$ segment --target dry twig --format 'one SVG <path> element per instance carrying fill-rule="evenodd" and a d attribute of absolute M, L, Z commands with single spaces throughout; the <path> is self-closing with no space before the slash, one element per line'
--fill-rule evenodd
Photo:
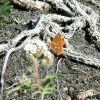
<path fill-rule="evenodd" d="M 89 90 L 82 92 L 81 92 L 77 95 L 77 99 L 80 100 L 85 100 L 86 97 L 90 97 L 100 94 L 100 92 L 97 91 L 92 89 L 93 90 Z"/>

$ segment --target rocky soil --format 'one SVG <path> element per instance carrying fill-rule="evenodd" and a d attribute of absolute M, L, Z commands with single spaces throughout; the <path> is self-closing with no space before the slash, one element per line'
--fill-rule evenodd
<path fill-rule="evenodd" d="M 100 100 L 100 68 L 98 68 L 94 66 L 87 65 L 83 63 L 78 62 L 73 60 L 68 57 L 69 58 L 66 58 L 62 56 L 58 56 L 54 55 L 54 61 L 53 65 L 49 68 L 47 69 L 40 65 L 39 70 L 39 76 L 41 77 L 45 76 L 46 73 L 55 73 L 57 70 L 57 66 L 58 68 L 58 73 L 64 74 L 64 77 L 59 77 L 58 80 L 58 84 L 56 79 L 55 78 L 55 83 L 56 89 L 59 85 L 59 92 L 56 92 L 56 96 L 50 95 L 45 96 L 45 100 L 78 100 L 78 98 L 80 98 L 79 100 Z M 15 37 L 17 37 L 20 32 L 26 30 L 31 29 L 31 26 L 30 21 L 35 19 L 39 17 L 40 15 L 44 13 L 38 10 L 33 11 L 29 10 L 27 10 L 24 8 L 19 8 L 19 7 L 14 5 L 14 7 L 15 8 L 11 9 L 11 13 L 5 16 L 4 15 L 5 21 L 5 22 L 3 26 L 1 27 L 0 32 L 0 44 L 3 43 L 5 43 L 9 41 Z M 24 74 L 25 72 L 25 68 L 27 68 L 27 66 L 31 66 L 33 64 L 25 59 L 23 50 L 22 49 L 12 53 L 9 58 L 5 75 L 4 94 L 4 98 L 7 90 L 9 89 L 6 89 L 19 81 L 15 79 L 18 77 L 16 76 L 21 76 L 23 72 Z M 86 34 L 84 30 L 80 31 L 81 30 L 77 30 L 74 35 L 69 41 L 69 42 L 74 48 L 74 50 L 78 52 L 84 54 L 92 56 L 90 57 L 95 57 L 99 59 L 100 59 L 100 52 L 99 50 L 95 48 L 94 44 L 91 43 L 88 36 Z M 31 92 L 30 90 L 25 99 L 21 90 L 19 93 L 16 97 L 16 94 L 12 93 L 7 100 L 38 100 L 37 97 L 33 99 L 31 97 Z M 83 1 L 85 2 L 80 2 L 83 3 L 85 5 L 92 7 L 96 12 L 100 14 L 100 6 L 98 7 L 94 4 L 87 2 Z M 6 52 L 2 52 L 1 54 L 0 52 L 0 73 L 2 70 L 2 66 L 4 61 L 5 53 Z M 49 13 L 53 13 L 55 12 L 49 11 L 44 14 Z M 99 32 L 100 34 L 100 29 Z M 72 99 L 67 99 L 70 98 Z M 58 67 L 57 65 L 58 63 Z"/>

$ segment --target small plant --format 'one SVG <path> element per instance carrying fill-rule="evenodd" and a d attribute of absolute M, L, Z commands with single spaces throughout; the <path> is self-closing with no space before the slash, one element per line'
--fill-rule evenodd
<path fill-rule="evenodd" d="M 47 74 L 46 77 L 45 76 L 42 80 L 41 78 L 41 84 L 32 84 L 32 82 L 31 78 L 29 78 L 24 74 L 20 77 L 18 79 L 20 83 L 20 84 L 13 88 L 7 91 L 6 100 L 7 100 L 9 94 L 11 94 L 13 92 L 17 93 L 16 92 L 16 91 L 23 90 L 24 95 L 27 94 L 28 90 L 34 91 L 32 95 L 32 97 L 33 99 L 36 94 L 39 95 L 39 100 L 44 100 L 44 96 L 47 94 L 53 94 L 54 96 L 54 91 L 58 91 L 55 89 L 54 78 L 56 78 L 58 76 L 63 76 L 61 74 L 55 73 L 53 74 Z M 35 88 L 39 87 L 38 88 L 38 89 Z"/>
<path fill-rule="evenodd" d="M 31 40 L 25 45 L 24 49 L 26 52 L 28 60 L 29 58 L 32 62 L 33 60 L 33 66 L 34 70 L 33 74 L 35 82 L 35 84 L 39 84 L 39 80 L 38 71 L 39 63 L 41 62 L 43 66 L 44 66 L 48 67 L 52 65 L 53 61 L 53 56 L 49 50 L 48 52 L 48 49 L 45 43 L 43 42 L 39 39 L 33 39 L 35 40 Z"/>
<path fill-rule="evenodd" d="M 6 96 L 6 100 L 7 100 L 9 94 L 13 92 L 15 92 L 19 90 L 23 90 L 25 95 L 30 88 L 31 84 L 32 83 L 30 78 L 29 78 L 24 74 L 20 77 L 18 77 L 19 83 L 16 87 L 12 87 L 14 88 L 8 90 Z"/>
<path fill-rule="evenodd" d="M 39 63 L 41 62 L 43 66 L 48 67 L 52 65 L 53 61 L 53 55 L 49 52 L 51 51 L 48 51 L 46 44 L 39 39 L 33 39 L 35 40 L 31 40 L 25 45 L 24 49 L 26 52 L 28 60 L 29 58 L 32 62 L 33 60 L 33 66 L 29 67 L 28 66 L 26 71 L 30 72 L 32 77 L 30 78 L 26 75 L 24 74 L 20 77 L 18 77 L 19 83 L 19 85 L 9 90 L 8 89 L 7 96 L 6 96 L 7 98 L 9 94 L 16 91 L 21 90 L 25 91 L 24 92 L 25 95 L 28 91 L 29 90 L 33 91 L 32 97 L 33 99 L 35 95 L 39 95 L 39 100 L 44 100 L 44 96 L 47 94 L 54 94 L 55 89 L 56 91 L 54 83 L 54 78 L 58 76 L 63 76 L 57 73 L 49 74 L 47 74 L 43 79 L 39 79 L 38 73 Z M 34 79 L 34 81 L 31 80 Z"/>
<path fill-rule="evenodd" d="M 38 86 L 39 89 L 33 93 L 32 97 L 33 99 L 34 95 L 39 94 L 39 100 L 44 100 L 44 96 L 47 94 L 53 94 L 54 96 L 54 91 L 57 91 L 55 88 L 54 80 L 52 80 L 58 76 L 63 76 L 61 74 L 55 73 L 53 74 L 47 74 L 45 78 L 41 79 L 44 81 L 42 85 L 38 84 L 33 84 L 33 86 Z"/>
<path fill-rule="evenodd" d="M 9 13 L 10 13 L 10 9 L 14 6 L 10 5 L 10 2 L 7 0 L 0 0 L 0 27 L 4 21 L 4 18 L 1 16 Z"/>

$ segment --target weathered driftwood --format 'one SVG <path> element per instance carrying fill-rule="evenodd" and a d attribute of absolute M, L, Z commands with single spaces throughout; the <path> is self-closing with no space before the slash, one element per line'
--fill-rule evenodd
<path fill-rule="evenodd" d="M 75 14 L 76 15 L 77 15 L 84 18 L 81 19 L 85 21 L 86 24 L 86 20 L 88 22 L 89 26 L 89 32 L 86 34 L 89 34 L 92 42 L 94 43 L 96 47 L 100 49 L 100 36 L 98 30 L 98 28 L 96 24 L 97 24 L 99 19 L 100 19 L 100 16 L 97 14 L 95 12 L 92 8 L 82 5 L 84 4 L 79 3 L 75 0 L 45 0 L 45 2 L 29 0 L 9 0 L 12 2 L 19 5 L 20 6 L 25 7 L 32 10 L 32 8 L 36 8 L 42 11 L 46 11 L 45 10 L 47 11 L 51 9 L 52 8 L 56 8 L 55 10 L 65 11 L 64 12 L 64 14 L 70 16 L 74 18 L 76 18 Z M 58 18 L 60 17 L 56 17 L 54 18 Z M 82 28 L 82 26 L 79 27 Z M 92 1 L 95 2 L 94 0 Z M 78 25 L 77 22 L 76 24 Z M 53 5 L 50 5 L 51 4 Z M 46 6 L 47 5 L 49 6 Z"/>
<path fill-rule="evenodd" d="M 88 25 L 89 30 L 87 33 L 90 37 L 92 42 L 94 43 L 96 47 L 100 49 L 100 33 L 98 32 L 98 28 L 97 24 L 99 19 L 100 19 L 100 16 L 97 14 L 95 12 L 92 8 L 82 5 L 84 4 L 79 3 L 75 0 L 46 0 L 44 2 L 29 0 L 9 0 L 12 2 L 19 5 L 20 6 L 25 7 L 32 10 L 32 8 L 36 7 L 34 3 L 38 3 L 36 4 L 39 5 L 44 4 L 41 6 L 37 7 L 37 9 L 45 10 L 46 9 L 44 6 L 46 1 L 46 4 L 49 6 L 45 6 L 50 10 L 50 7 L 52 6 L 52 8 L 57 8 L 54 10 L 59 10 L 63 12 L 64 12 L 65 15 L 52 14 L 42 15 L 41 18 L 32 21 L 37 23 L 37 25 L 31 30 L 26 30 L 22 32 L 15 38 L 9 41 L 8 43 L 4 44 L 0 44 L 0 52 L 6 51 L 7 53 L 5 57 L 5 60 L 2 69 L 1 82 L 2 86 L 1 93 L 1 95 L 3 91 L 4 77 L 3 79 L 4 73 L 5 75 L 7 61 L 9 56 L 13 51 L 21 49 L 27 42 L 30 39 L 36 35 L 43 37 L 43 42 L 44 40 L 47 44 L 51 39 L 51 37 L 54 37 L 57 32 L 60 31 L 62 35 L 65 40 L 65 46 L 63 54 L 66 58 L 68 55 L 71 59 L 82 62 L 83 63 L 96 66 L 96 67 L 100 68 L 100 60 L 94 57 L 87 56 L 78 52 L 76 52 L 70 44 L 69 45 L 68 39 L 70 39 L 78 28 L 79 29 L 81 30 L 81 28 L 88 27 L 86 26 L 88 22 Z M 27 37 L 21 44 L 16 47 L 16 46 L 18 43 L 23 37 Z M 60 24 L 69 22 L 70 20 L 71 24 L 62 27 Z M 66 31 L 62 31 L 63 29 L 66 30 Z M 68 29 L 68 32 L 65 32 L 67 31 Z M 30 3 L 31 1 L 31 5 Z M 53 4 L 51 5 L 49 4 Z M 37 21 L 38 20 L 40 21 Z"/>
<path fill-rule="evenodd" d="M 79 100 L 83 100 L 87 97 L 90 97 L 100 94 L 100 92 L 96 90 L 90 89 L 92 90 L 86 90 L 88 91 L 81 92 L 77 95 L 77 99 Z"/>
<path fill-rule="evenodd" d="M 97 6 L 100 6 L 100 1 L 98 0 L 77 0 L 79 1 L 83 1 L 93 4 Z"/>
<path fill-rule="evenodd" d="M 63 38 L 64 38 L 66 43 L 64 44 L 66 44 L 64 56 L 68 56 L 67 55 L 71 58 L 77 61 L 83 62 L 83 63 L 97 66 L 99 69 L 100 65 L 99 62 L 100 60 L 95 58 L 89 57 L 85 55 L 81 54 L 78 52 L 76 52 L 72 50 L 72 46 L 68 43 L 68 39 L 72 37 L 76 29 L 80 28 L 80 27 L 82 28 L 86 26 L 85 20 L 81 19 L 84 17 L 72 18 L 59 15 L 47 14 L 49 15 L 44 15 L 43 14 L 44 18 L 38 27 L 34 28 L 36 29 L 28 30 L 24 31 L 15 38 L 11 40 L 6 44 L 1 44 L 0 47 L 0 52 L 4 51 L 8 51 L 13 48 L 15 48 L 15 47 L 18 43 L 23 37 L 34 37 L 34 35 L 40 35 L 44 38 L 43 39 L 46 43 L 50 42 L 51 37 L 54 37 L 57 32 L 60 31 L 62 34 Z M 69 21 L 73 21 L 73 23 L 69 26 L 66 27 L 62 27 L 58 24 L 54 22 L 56 22 L 60 23 L 61 22 L 65 22 L 67 23 Z M 70 30 L 69 33 L 66 33 L 62 32 L 62 29 L 66 29 Z M 52 32 L 49 30 L 51 27 L 52 31 Z M 41 31 L 43 31 L 42 35 L 41 32 Z M 23 43 L 25 42 L 24 40 Z"/>
<path fill-rule="evenodd" d="M 34 10 L 48 11 L 50 8 L 51 7 L 48 3 L 36 0 L 32 1 L 34 0 L 9 0 L 10 2 L 20 6 L 21 7 L 23 7 L 27 9 Z"/>

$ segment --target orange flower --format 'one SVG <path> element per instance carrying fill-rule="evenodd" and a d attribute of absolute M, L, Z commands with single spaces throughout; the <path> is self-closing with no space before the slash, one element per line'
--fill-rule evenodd
<path fill-rule="evenodd" d="M 63 52 L 63 47 L 65 43 L 63 38 L 61 38 L 61 35 L 59 31 L 57 35 L 56 33 L 56 35 L 51 42 L 51 43 L 48 44 L 51 50 L 57 55 L 61 55 Z"/>

